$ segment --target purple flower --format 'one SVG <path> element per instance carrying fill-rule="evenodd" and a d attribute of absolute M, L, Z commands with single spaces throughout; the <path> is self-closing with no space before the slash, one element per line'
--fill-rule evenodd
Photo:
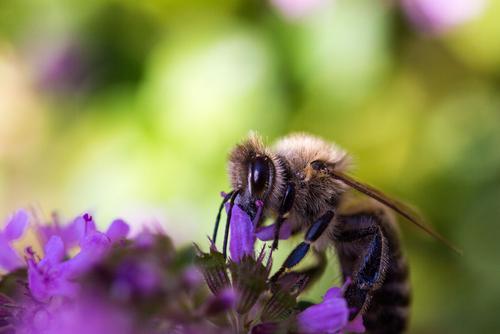
<path fill-rule="evenodd" d="M 0 267 L 8 271 L 12 271 L 23 266 L 25 264 L 11 245 L 12 241 L 19 239 L 23 234 L 28 224 L 28 214 L 23 210 L 19 210 L 10 217 L 3 231 L 0 231 Z"/>
<path fill-rule="evenodd" d="M 331 288 L 325 295 L 321 303 L 310 307 L 301 312 L 298 311 L 297 297 L 307 286 L 311 278 L 310 273 L 290 270 L 277 276 L 270 277 L 272 266 L 272 252 L 266 254 L 265 246 L 256 258 L 254 248 L 257 234 L 262 240 L 273 240 L 275 231 L 275 225 L 260 228 L 256 233 L 256 226 L 263 208 L 262 203 L 256 203 L 259 209 L 254 220 L 240 207 L 236 204 L 232 210 L 230 230 L 231 234 L 230 247 L 231 258 L 228 262 L 212 243 L 209 254 L 204 253 L 198 248 L 198 264 L 210 289 L 214 295 L 214 309 L 223 309 L 218 304 L 224 304 L 220 299 L 224 291 L 234 291 L 236 299 L 233 308 L 235 312 L 247 320 L 232 331 L 250 332 L 256 334 L 295 332 L 303 334 L 322 333 L 339 333 L 344 331 L 363 332 L 364 328 L 361 315 L 349 323 L 349 309 L 346 301 L 343 297 L 344 288 Z M 280 237 L 287 238 L 291 235 L 290 223 L 285 223 L 280 232 Z M 228 205 L 225 211 L 229 211 Z M 348 279 L 346 286 L 350 283 Z"/>
<path fill-rule="evenodd" d="M 84 297 L 79 302 L 74 304 L 69 309 L 62 309 L 53 315 L 52 324 L 47 330 L 46 334 L 85 334 L 89 333 L 98 334 L 129 334 L 133 333 L 133 320 L 128 311 L 117 307 L 106 301 L 101 298 L 95 297 Z"/>
<path fill-rule="evenodd" d="M 161 284 L 161 278 L 162 276 L 160 270 L 156 264 L 148 261 L 138 261 L 133 260 L 129 261 L 126 261 L 117 268 L 116 273 L 117 278 L 113 284 L 113 290 L 120 292 L 120 298 L 127 298 L 134 293 L 138 293 L 147 296 L 156 292 Z"/>
<path fill-rule="evenodd" d="M 176 252 L 171 240 L 161 232 L 144 232 L 136 239 L 125 239 L 129 231 L 128 225 L 123 220 L 115 220 L 104 233 L 98 231 L 91 215 L 85 214 L 66 226 L 55 224 L 55 228 L 36 227 L 44 250 L 43 258 L 38 257 L 30 246 L 26 250 L 27 271 L 10 272 L 0 277 L 0 333 L 36 334 L 69 334 L 92 333 L 96 334 L 189 333 L 229 334 L 226 313 L 236 308 L 236 296 L 233 290 L 221 290 L 218 296 L 211 298 L 203 283 L 198 267 L 194 266 L 192 248 Z M 10 241 L 20 237 L 25 227 L 23 215 L 16 215 L 1 234 L 10 248 Z M 67 252 L 66 241 L 80 246 L 80 251 L 74 256 Z M 216 318 L 222 319 L 220 328 L 210 321 Z"/>
<path fill-rule="evenodd" d="M 233 205 L 230 227 L 230 243 L 229 248 L 232 261 L 236 262 L 240 262 L 242 258 L 246 255 L 254 257 L 254 247 L 257 238 L 263 241 L 273 240 L 276 226 L 275 224 L 257 228 L 257 224 L 261 217 L 263 208 L 263 203 L 258 200 L 256 204 L 258 209 L 253 222 L 247 213 L 243 211 L 238 204 Z M 285 221 L 280 230 L 279 239 L 283 240 L 288 239 L 291 235 L 291 225 Z M 226 203 L 226 211 L 228 211 L 230 206 Z"/>
<path fill-rule="evenodd" d="M 74 276 L 71 271 L 71 266 L 68 261 L 63 263 L 64 251 L 65 251 L 63 242 L 61 238 L 57 236 L 53 236 L 45 246 L 44 251 L 46 256 L 41 261 L 37 262 L 34 253 L 29 252 L 28 263 L 28 281 L 29 287 L 32 297 L 38 301 L 48 301 L 50 297 L 57 296 L 66 296 L 68 297 L 75 296 L 78 288 L 77 284 L 71 280 Z"/>
<path fill-rule="evenodd" d="M 248 215 L 236 204 L 233 206 L 231 219 L 230 232 L 230 246 L 229 246 L 231 258 L 234 262 L 239 262 L 245 255 L 254 256 L 254 245 L 256 240 L 254 224 Z M 228 204 L 226 208 L 230 208 Z"/>
<path fill-rule="evenodd" d="M 262 227 L 257 229 L 256 234 L 257 238 L 262 241 L 269 241 L 274 239 L 274 235 L 276 226 L 277 225 L 273 224 L 268 226 Z M 281 240 L 285 240 L 291 237 L 291 224 L 284 222 L 281 227 L 280 230 L 279 239 Z"/>
<path fill-rule="evenodd" d="M 62 261 L 67 252 L 63 240 L 60 236 L 55 235 L 51 237 L 45 246 L 44 250 L 45 256 L 39 263 L 31 251 L 28 255 L 28 281 L 30 290 L 33 297 L 39 301 L 46 301 L 50 298 L 56 296 L 74 297 L 78 290 L 78 286 L 75 282 L 76 278 L 84 273 L 96 263 L 103 258 L 111 247 L 113 243 L 123 239 L 128 233 L 130 227 L 121 220 L 115 220 L 111 225 L 105 234 L 97 231 L 92 219 L 89 215 L 85 214 L 82 220 L 76 220 L 84 223 L 84 235 L 80 243 L 80 252 L 74 257 L 66 261 Z"/>
<path fill-rule="evenodd" d="M 319 304 L 311 306 L 297 315 L 297 320 L 300 333 L 306 334 L 313 333 L 338 333 L 343 331 L 361 333 L 365 331 L 361 316 L 357 317 L 352 321 L 348 323 L 349 311 L 347 303 L 343 297 L 343 292 L 351 280 L 347 280 L 343 288 L 334 287 L 329 289 L 323 298 L 323 301 Z"/>
<path fill-rule="evenodd" d="M 486 0 L 402 0 L 402 7 L 412 24 L 422 31 L 431 34 L 441 34 L 457 26 L 465 23 L 477 17 L 485 11 Z"/>
<path fill-rule="evenodd" d="M 130 231 L 130 227 L 129 226 L 124 220 L 120 219 L 115 219 L 111 224 L 109 228 L 107 229 L 106 234 L 107 237 L 110 238 L 111 242 L 114 243 L 124 240 L 128 235 Z"/>
<path fill-rule="evenodd" d="M 272 276 L 273 254 L 264 247 L 256 255 L 255 244 L 257 237 L 272 240 L 275 226 L 264 227 L 255 232 L 263 210 L 263 204 L 258 201 L 256 217 L 252 220 L 238 204 L 233 207 L 231 222 L 231 259 L 226 259 L 212 243 L 209 253 L 203 253 L 197 246 L 195 260 L 191 247 L 176 252 L 173 242 L 163 233 L 145 231 L 134 239 L 125 240 L 129 232 L 129 226 L 122 220 L 115 220 L 104 233 L 98 230 L 92 217 L 88 213 L 78 217 L 67 226 L 56 223 L 50 228 L 37 226 L 44 252 L 42 259 L 30 247 L 26 249 L 27 270 L 8 273 L 0 278 L 2 289 L 0 296 L 0 332 L 13 332 L 21 334 L 42 333 L 46 334 L 115 333 L 133 334 L 146 333 L 156 334 L 167 333 L 207 333 L 222 334 L 238 332 L 250 333 L 331 333 L 345 331 L 359 332 L 364 330 L 361 316 L 352 322 L 348 321 L 349 310 L 340 288 L 329 289 L 321 303 L 300 311 L 298 300 L 311 278 L 309 273 L 291 270 Z M 20 214 L 15 216 L 1 233 L 8 247 L 10 241 L 20 237 L 25 229 L 27 218 Z M 288 237 L 290 232 L 289 224 L 285 224 L 279 237 Z M 68 245 L 79 246 L 79 252 L 73 257 Z M 207 284 L 200 284 L 203 277 Z"/>
<path fill-rule="evenodd" d="M 92 70 L 88 53 L 85 49 L 82 44 L 77 41 L 56 41 L 48 43 L 44 43 L 39 46 L 35 46 L 34 54 L 38 54 L 38 58 L 33 58 L 32 62 L 38 82 L 42 89 L 52 92 L 68 93 L 75 92 L 84 91 L 89 88 L 92 80 Z"/>
<path fill-rule="evenodd" d="M 349 313 L 348 307 L 346 301 L 342 298 L 340 288 L 331 288 L 324 297 L 322 303 L 309 307 L 297 316 L 298 325 L 301 333 L 336 333 L 343 329 L 347 325 Z"/>
<path fill-rule="evenodd" d="M 44 246 L 52 236 L 59 236 L 62 240 L 64 244 L 66 251 L 78 245 L 81 241 L 85 235 L 85 228 L 86 224 L 93 224 L 93 222 L 86 222 L 82 216 L 76 217 L 71 223 L 64 225 L 61 224 L 58 217 L 54 215 L 54 220 L 52 224 L 42 224 L 40 221 L 36 226 L 37 235 Z"/>
<path fill-rule="evenodd" d="M 50 334 L 82 334 L 86 333 L 101 334 L 133 334 L 133 329 L 132 325 L 133 319 L 127 310 L 118 307 L 112 304 L 108 301 L 97 296 L 87 295 L 83 295 L 74 300 L 52 300 L 45 304 L 34 303 L 24 304 L 26 314 L 23 322 L 16 325 L 16 333 L 25 334 L 33 334 L 37 333 Z"/>
<path fill-rule="evenodd" d="M 236 300 L 237 296 L 233 289 L 229 288 L 224 290 L 223 290 L 216 295 L 211 297 L 208 302 L 204 313 L 208 315 L 215 314 L 233 309 L 236 304 Z"/>

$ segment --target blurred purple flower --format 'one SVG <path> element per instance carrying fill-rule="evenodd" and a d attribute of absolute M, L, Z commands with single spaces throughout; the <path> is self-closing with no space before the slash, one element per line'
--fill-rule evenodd
<path fill-rule="evenodd" d="M 483 13 L 486 6 L 486 0 L 401 0 L 403 9 L 412 24 L 422 31 L 431 34 L 438 34 L 443 33 L 455 27 L 465 23 L 477 17 Z"/>
<path fill-rule="evenodd" d="M 22 235 L 28 224 L 28 214 L 23 210 L 19 210 L 10 217 L 3 231 L 0 231 L 0 267 L 8 271 L 12 271 L 23 266 L 25 264 L 11 245 L 12 241 L 19 239 Z"/>
<path fill-rule="evenodd" d="M 28 280 L 31 293 L 34 298 L 39 301 L 47 301 L 50 297 L 58 296 L 75 297 L 79 286 L 74 282 L 77 277 L 85 272 L 103 257 L 110 248 L 113 243 L 125 238 L 128 233 L 129 229 L 128 225 L 121 220 L 115 220 L 111 225 L 105 234 L 97 231 L 91 216 L 85 214 L 81 220 L 75 221 L 84 223 L 84 234 L 80 244 L 81 250 L 76 256 L 66 261 L 62 261 L 66 254 L 66 250 L 63 239 L 59 236 L 55 235 L 51 237 L 45 246 L 44 250 L 45 256 L 42 260 L 38 262 L 34 253 L 28 251 Z"/>
<path fill-rule="evenodd" d="M 293 20 L 302 18 L 310 14 L 319 8 L 326 3 L 332 0 L 271 0 L 271 2 L 276 9 L 285 17 Z"/>
<path fill-rule="evenodd" d="M 117 219 L 112 222 L 110 226 L 107 230 L 105 235 L 109 238 L 112 243 L 115 243 L 124 240 L 128 235 L 130 231 L 130 227 L 129 226 L 124 220 L 120 219 Z"/>
<path fill-rule="evenodd" d="M 83 238 L 85 234 L 85 229 L 86 223 L 83 217 L 81 216 L 76 217 L 72 222 L 63 226 L 56 215 L 54 217 L 52 224 L 43 224 L 40 222 L 37 223 L 36 228 L 37 234 L 43 246 L 47 243 L 52 236 L 59 236 L 62 240 L 64 244 L 65 249 L 68 250 L 76 246 L 80 243 Z M 92 224 L 90 221 L 86 224 Z"/>
<path fill-rule="evenodd" d="M 134 260 L 130 261 L 125 261 L 117 268 L 116 275 L 117 276 L 113 284 L 113 289 L 121 294 L 120 298 L 127 298 L 134 293 L 146 296 L 150 295 L 156 291 L 161 283 L 161 273 L 158 267 L 153 263 L 146 261 L 137 261 Z"/>
<path fill-rule="evenodd" d="M 68 300 L 64 301 L 58 300 L 51 301 L 46 304 L 29 303 L 24 305 L 26 314 L 23 322 L 15 326 L 15 333 L 24 334 L 82 334 L 86 333 L 101 334 L 129 334 L 133 333 L 131 324 L 133 320 L 125 309 L 113 305 L 104 299 L 96 296 L 83 295 L 78 297 L 77 302 Z"/>
<path fill-rule="evenodd" d="M 234 290 L 229 288 L 220 292 L 215 296 L 211 297 L 206 305 L 206 308 L 204 313 L 208 315 L 228 311 L 234 308 L 236 304 L 236 300 L 237 296 Z"/>
<path fill-rule="evenodd" d="M 34 60 L 39 83 L 42 88 L 46 90 L 58 92 L 68 92 L 85 90 L 88 86 L 90 82 L 90 75 L 91 71 L 89 57 L 86 50 L 80 44 L 73 42 L 64 41 L 57 43 L 53 43 L 47 47 L 47 45 L 42 45 L 39 50 L 34 51 L 39 55 L 38 59 Z"/>
<path fill-rule="evenodd" d="M 0 278 L 0 333 L 33 334 L 79 334 L 87 333 L 102 334 L 177 333 L 181 334 L 198 333 L 230 334 L 230 329 L 216 327 L 206 319 L 213 317 L 225 317 L 225 312 L 233 308 L 236 298 L 232 291 L 224 291 L 215 298 L 208 298 L 208 291 L 203 289 L 201 274 L 192 261 L 192 249 L 176 252 L 170 239 L 162 233 L 142 232 L 138 238 L 126 240 L 130 227 L 122 220 L 114 220 L 104 234 L 97 230 L 93 219 L 88 213 L 76 218 L 68 227 L 57 223 L 50 228 L 35 226 L 45 251 L 42 259 L 29 246 L 26 250 L 27 271 L 8 272 Z M 27 215 L 20 213 L 15 215 L 1 234 L 10 248 L 10 241 L 20 237 L 25 228 Z M 80 252 L 74 256 L 68 253 L 65 241 L 80 246 Z"/>
<path fill-rule="evenodd" d="M 171 240 L 165 234 L 144 231 L 135 238 L 126 240 L 130 227 L 122 220 L 115 220 L 104 233 L 97 230 L 94 220 L 88 213 L 78 217 L 67 227 L 57 223 L 51 228 L 36 227 L 44 246 L 44 256 L 40 259 L 30 247 L 26 249 L 27 270 L 11 272 L 1 278 L 0 307 L 0 332 L 23 334 L 81 334 L 85 333 L 102 334 L 176 333 L 183 334 L 207 333 L 222 334 L 238 332 L 257 333 L 293 332 L 298 333 L 333 333 L 347 330 L 357 332 L 364 331 L 361 317 L 349 323 L 347 305 L 342 295 L 343 289 L 335 288 L 329 290 L 320 304 L 311 306 L 300 313 L 297 300 L 310 278 L 307 273 L 290 271 L 276 278 L 270 278 L 272 267 L 272 252 L 266 252 L 264 246 L 257 256 L 255 252 L 256 230 L 264 205 L 258 201 L 256 218 L 252 221 L 248 214 L 237 205 L 233 207 L 231 222 L 231 259 L 226 259 L 212 243 L 208 255 L 196 247 L 197 256 L 193 260 L 193 249 L 176 251 Z M 22 214 L 15 215 L 1 234 L 8 241 L 21 237 L 27 223 L 27 217 Z M 260 236 L 271 240 L 274 235 L 274 226 L 261 228 Z M 66 244 L 79 245 L 80 250 L 75 256 L 71 256 Z M 281 237 L 290 236 L 289 228 L 283 228 Z M 209 289 L 199 283 L 202 275 Z M 244 321 L 234 321 L 234 315 Z"/>
<path fill-rule="evenodd" d="M 133 333 L 133 319 L 129 313 L 125 309 L 117 307 L 108 302 L 103 298 L 83 296 L 77 303 L 73 304 L 71 308 L 59 310 L 57 313 L 53 314 L 52 325 L 43 333 L 52 334 L 85 334 L 89 333 L 96 334 L 129 334 Z"/>
<path fill-rule="evenodd" d="M 53 236 L 45 246 L 44 251 L 46 256 L 41 261 L 37 262 L 34 252 L 28 252 L 28 282 L 31 295 L 38 301 L 48 301 L 50 297 L 59 296 L 66 296 L 68 297 L 75 296 L 78 288 L 77 284 L 71 281 L 74 276 L 71 271 L 71 267 L 68 262 L 63 262 L 64 252 L 64 245 L 62 239 L 57 236 Z"/>

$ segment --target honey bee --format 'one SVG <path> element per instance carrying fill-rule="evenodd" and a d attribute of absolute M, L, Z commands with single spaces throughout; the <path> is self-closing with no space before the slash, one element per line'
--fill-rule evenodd
<path fill-rule="evenodd" d="M 343 280 L 351 279 L 344 295 L 351 311 L 350 320 L 361 315 L 368 333 L 402 333 L 407 328 L 410 303 L 410 288 L 408 263 L 401 248 L 399 235 L 393 211 L 397 213 L 452 248 L 451 244 L 425 224 L 410 208 L 398 201 L 390 198 L 374 188 L 353 178 L 347 174 L 351 165 L 351 159 L 348 153 L 336 145 L 307 134 L 293 134 L 279 140 L 273 148 L 267 148 L 257 134 L 253 133 L 230 152 L 228 171 L 233 190 L 225 196 L 217 217 L 213 239 L 215 243 L 222 208 L 226 202 L 239 205 L 254 221 L 258 211 L 257 200 L 263 203 L 262 213 L 257 219 L 260 226 L 266 218 L 275 218 L 273 248 L 277 248 L 281 226 L 286 222 L 292 226 L 292 235 L 305 231 L 305 239 L 290 254 L 273 278 L 275 279 L 298 264 L 312 248 L 319 257 L 317 272 L 322 272 L 327 264 L 323 254 L 330 245 L 334 248 L 339 261 Z M 229 209 L 223 248 L 226 254 L 231 209 Z M 353 189 L 367 196 L 354 196 Z"/>

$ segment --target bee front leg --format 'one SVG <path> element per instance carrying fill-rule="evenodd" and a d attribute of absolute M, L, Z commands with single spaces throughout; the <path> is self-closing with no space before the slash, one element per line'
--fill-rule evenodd
<path fill-rule="evenodd" d="M 274 238 L 272 246 L 273 250 L 278 248 L 278 244 L 279 240 L 280 230 L 283 223 L 286 219 L 293 205 L 295 197 L 295 183 L 288 183 L 285 193 L 283 197 L 275 224 L 275 229 Z"/>
<path fill-rule="evenodd" d="M 333 229 L 332 238 L 335 242 L 343 272 L 344 279 L 350 278 L 352 282 L 347 288 L 344 295 L 351 310 L 350 319 L 353 319 L 358 313 L 366 311 L 370 304 L 370 301 L 374 291 L 378 289 L 383 283 L 387 269 L 388 255 L 388 245 L 387 240 L 378 222 L 378 217 L 373 215 L 360 214 L 351 216 L 342 216 L 339 218 L 340 224 Z"/>
<path fill-rule="evenodd" d="M 271 279 L 271 281 L 274 281 L 280 277 L 282 273 L 294 267 L 305 257 L 309 250 L 312 244 L 321 236 L 328 226 L 334 216 L 334 211 L 327 211 L 324 215 L 319 218 L 311 225 L 307 231 L 305 236 L 305 240 L 295 247 L 295 248 L 289 255 L 281 267 Z"/>

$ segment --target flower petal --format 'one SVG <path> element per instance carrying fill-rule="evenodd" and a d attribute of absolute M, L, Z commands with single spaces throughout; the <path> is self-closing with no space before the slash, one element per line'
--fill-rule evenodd
<path fill-rule="evenodd" d="M 232 261 L 239 262 L 245 255 L 254 256 L 254 245 L 256 240 L 254 226 L 248 214 L 241 209 L 238 205 L 234 205 L 232 211 L 230 227 L 230 245 L 229 247 Z M 226 209 L 229 210 L 229 205 L 226 205 Z"/>
<path fill-rule="evenodd" d="M 67 265 L 70 277 L 74 277 L 86 271 L 104 256 L 109 249 L 111 245 L 110 239 L 104 234 L 99 232 L 93 232 L 84 239 L 81 246 L 81 251 L 73 258 L 65 263 Z"/>
<path fill-rule="evenodd" d="M 125 221 L 121 219 L 116 219 L 118 220 L 114 220 L 108 229 L 106 233 L 106 235 L 110 238 L 112 243 L 119 241 L 126 238 L 130 230 L 129 226 Z"/>
<path fill-rule="evenodd" d="M 64 257 L 65 253 L 65 249 L 63 241 L 60 236 L 52 236 L 45 246 L 44 250 L 45 256 L 41 263 L 48 263 L 54 265 L 62 261 Z"/>
<path fill-rule="evenodd" d="M 349 312 L 346 301 L 342 298 L 334 298 L 323 301 L 319 304 L 311 306 L 299 314 L 297 317 L 300 333 L 308 334 L 311 333 L 335 333 L 343 329 L 347 325 Z"/>
<path fill-rule="evenodd" d="M 255 232 L 257 238 L 262 241 L 269 241 L 274 239 L 274 235 L 276 226 L 276 224 L 272 224 L 272 225 L 267 226 L 257 229 L 256 234 Z M 280 229 L 279 238 L 281 240 L 285 240 L 291 237 L 291 224 L 284 222 Z"/>
<path fill-rule="evenodd" d="M 15 250 L 9 245 L 9 241 L 6 239 L 4 235 L 0 234 L 0 267 L 8 271 L 12 271 L 23 266 L 23 262 Z"/>
<path fill-rule="evenodd" d="M 326 293 L 323 298 L 324 301 L 336 298 L 342 298 L 343 293 L 342 288 L 336 287 L 332 287 L 334 288 L 330 288 Z"/>
<path fill-rule="evenodd" d="M 22 235 L 25 229 L 28 224 L 28 219 L 29 221 L 28 215 L 26 211 L 22 209 L 13 214 L 4 230 L 4 235 L 8 241 L 19 239 Z"/>
<path fill-rule="evenodd" d="M 67 247 L 71 247 L 77 245 L 84 239 L 86 226 L 90 226 L 91 229 L 95 230 L 95 226 L 91 223 L 86 223 L 82 216 L 78 216 L 68 225 L 63 228 L 63 240 L 66 246 Z"/>

